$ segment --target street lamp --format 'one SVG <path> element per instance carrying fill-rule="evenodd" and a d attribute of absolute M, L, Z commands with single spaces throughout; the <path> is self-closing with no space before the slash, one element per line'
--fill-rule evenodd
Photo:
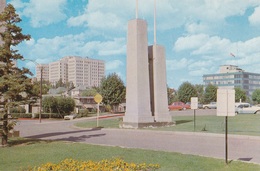
<path fill-rule="evenodd" d="M 36 66 L 40 66 L 40 105 L 39 109 L 40 107 L 39 112 L 39 121 L 41 124 L 41 119 L 42 105 L 42 80 L 43 66 L 36 62 L 36 61 L 29 59 L 22 59 L 22 61 L 23 61 L 27 60 L 33 62 Z"/>

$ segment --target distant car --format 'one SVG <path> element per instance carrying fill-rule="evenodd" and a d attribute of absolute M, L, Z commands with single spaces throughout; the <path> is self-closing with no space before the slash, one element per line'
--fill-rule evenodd
<path fill-rule="evenodd" d="M 182 102 L 173 102 L 172 104 L 168 106 L 168 109 L 171 110 L 183 110 L 190 109 L 190 105 L 188 104 L 186 104 Z"/>
<path fill-rule="evenodd" d="M 72 114 L 64 116 L 64 120 L 72 120 L 76 118 L 77 116 L 77 114 Z"/>
<path fill-rule="evenodd" d="M 252 106 L 248 103 L 235 103 L 235 112 L 238 114 L 260 114 L 260 107 L 258 106 Z"/>
<path fill-rule="evenodd" d="M 198 109 L 202 109 L 203 107 L 204 106 L 200 103 L 198 103 Z M 186 104 L 191 105 L 191 102 L 187 102 Z"/>
<path fill-rule="evenodd" d="M 204 110 L 205 109 L 216 109 L 217 107 L 217 103 L 215 102 L 211 102 L 208 104 L 206 104 L 202 106 Z"/>

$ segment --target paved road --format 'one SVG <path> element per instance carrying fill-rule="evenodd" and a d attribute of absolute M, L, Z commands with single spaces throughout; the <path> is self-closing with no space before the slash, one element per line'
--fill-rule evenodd
<path fill-rule="evenodd" d="M 137 148 L 173 152 L 179 152 L 185 154 L 190 154 L 225 159 L 225 142 L 224 135 L 216 134 L 204 133 L 159 131 L 143 130 L 119 129 L 80 129 L 73 126 L 74 123 L 83 120 L 63 121 L 53 121 L 43 120 L 42 123 L 35 121 L 20 121 L 16 127 L 17 130 L 20 130 L 20 134 L 22 137 L 57 140 L 61 140 L 77 142 L 82 142 L 90 144 L 94 144 L 110 146 L 117 146 L 129 148 Z M 248 161 L 260 164 L 260 137 L 247 136 L 229 135 L 229 160 L 241 160 Z"/>

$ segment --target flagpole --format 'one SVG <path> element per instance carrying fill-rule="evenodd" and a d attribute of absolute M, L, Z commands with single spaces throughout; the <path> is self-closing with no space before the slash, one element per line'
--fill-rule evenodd
<path fill-rule="evenodd" d="M 136 20 L 138 17 L 138 0 L 136 0 Z"/>

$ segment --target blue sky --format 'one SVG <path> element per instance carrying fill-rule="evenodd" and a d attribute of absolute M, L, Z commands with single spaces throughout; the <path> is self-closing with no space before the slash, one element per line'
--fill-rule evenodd
<path fill-rule="evenodd" d="M 230 64 L 237 65 L 246 71 L 260 73 L 260 0 L 157 0 L 157 43 L 164 46 L 166 50 L 167 78 L 167 82 L 168 86 L 177 89 L 183 82 L 188 81 L 193 84 L 203 84 L 202 75 L 207 74 L 217 73 L 220 65 Z M 106 74 L 116 72 L 125 82 L 126 78 L 126 40 L 127 22 L 135 17 L 135 0 L 5 0 L 9 3 L 13 4 L 23 20 L 20 25 L 24 34 L 30 34 L 33 39 L 20 45 L 18 48 L 23 56 L 28 59 L 34 60 L 38 63 L 49 63 L 57 60 L 65 56 L 74 55 L 104 60 L 106 63 Z M 153 4 L 154 0 L 139 0 L 139 18 L 147 20 L 148 26 L 148 41 L 151 46 L 153 42 Z M 34 72 L 34 64 L 28 61 L 19 63 L 20 66 L 24 65 L 29 68 Z M 234 53 L 235 57 L 231 57 L 230 53 Z"/>

